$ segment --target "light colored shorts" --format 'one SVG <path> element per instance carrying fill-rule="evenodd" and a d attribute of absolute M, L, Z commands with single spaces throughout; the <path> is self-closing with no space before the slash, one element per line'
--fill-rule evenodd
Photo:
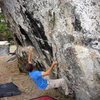
<path fill-rule="evenodd" d="M 60 79 L 47 79 L 48 86 L 47 87 L 45 90 L 47 90 L 55 88 L 59 88 L 60 86 L 64 91 L 66 96 L 67 94 L 68 96 L 68 87 L 66 81 L 62 78 Z"/>

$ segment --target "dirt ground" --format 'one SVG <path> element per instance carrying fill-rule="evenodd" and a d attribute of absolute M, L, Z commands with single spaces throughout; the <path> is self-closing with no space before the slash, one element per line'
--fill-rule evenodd
<path fill-rule="evenodd" d="M 60 93 L 59 92 L 57 89 L 53 89 L 46 91 L 42 90 L 38 90 L 35 85 L 33 81 L 30 79 L 29 75 L 28 75 L 24 73 L 20 73 L 18 68 L 17 65 L 17 60 L 15 59 L 12 61 L 10 61 L 8 62 L 9 59 L 13 57 L 14 56 L 8 55 L 10 56 L 6 55 L 2 55 L 2 57 L 0 54 L 0 84 L 2 84 L 12 82 L 16 85 L 17 85 L 19 89 L 22 93 L 19 95 L 8 97 L 6 97 L 0 98 L 0 100 L 29 100 L 36 97 L 43 96 L 49 96 L 54 98 L 58 100 L 74 100 L 70 97 L 67 97 L 63 95 Z"/>

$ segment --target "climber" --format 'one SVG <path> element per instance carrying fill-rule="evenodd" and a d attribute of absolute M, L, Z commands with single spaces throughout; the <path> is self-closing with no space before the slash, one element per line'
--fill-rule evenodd
<path fill-rule="evenodd" d="M 38 71 L 34 69 L 35 67 L 31 62 L 31 57 L 33 49 L 34 48 L 30 48 L 28 60 L 28 64 L 25 66 L 27 67 L 25 67 L 29 74 L 29 75 L 36 85 L 38 89 L 42 89 L 46 90 L 54 88 L 58 88 L 61 87 L 64 91 L 66 96 L 67 95 L 72 92 L 68 92 L 68 87 L 64 79 L 63 78 L 59 79 L 52 80 L 50 79 L 45 80 L 43 77 L 46 76 L 50 75 L 50 74 L 53 69 L 53 68 L 57 63 L 58 62 L 53 62 L 50 68 L 46 71 Z"/>

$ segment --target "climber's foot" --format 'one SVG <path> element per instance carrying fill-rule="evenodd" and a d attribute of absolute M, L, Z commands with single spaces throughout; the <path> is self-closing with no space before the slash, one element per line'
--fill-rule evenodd
<path fill-rule="evenodd" d="M 74 93 L 74 91 L 70 91 L 68 95 L 73 95 Z"/>
<path fill-rule="evenodd" d="M 69 97 L 74 98 L 75 98 L 75 92 L 71 90 L 68 95 Z"/>

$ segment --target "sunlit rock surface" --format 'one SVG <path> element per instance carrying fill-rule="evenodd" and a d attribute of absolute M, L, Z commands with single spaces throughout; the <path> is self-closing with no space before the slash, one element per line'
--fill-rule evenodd
<path fill-rule="evenodd" d="M 0 55 L 7 54 L 9 54 L 10 44 L 6 41 L 0 41 Z"/>
<path fill-rule="evenodd" d="M 33 64 L 37 64 L 39 69 L 42 70 L 46 70 L 49 66 L 50 68 L 51 63 L 54 59 L 58 61 L 58 66 L 55 67 L 53 71 L 53 75 L 57 78 L 61 78 L 61 77 L 65 78 L 68 85 L 70 89 L 74 90 L 76 95 L 76 100 L 99 100 L 100 94 L 100 34 L 100 0 L 1 0 L 2 2 L 2 10 L 9 28 L 16 43 L 17 47 L 16 53 L 19 63 L 19 67 L 21 71 L 25 71 L 24 68 L 25 64 L 27 63 L 27 59 L 30 45 L 35 47 L 32 57 L 32 62 Z"/>

